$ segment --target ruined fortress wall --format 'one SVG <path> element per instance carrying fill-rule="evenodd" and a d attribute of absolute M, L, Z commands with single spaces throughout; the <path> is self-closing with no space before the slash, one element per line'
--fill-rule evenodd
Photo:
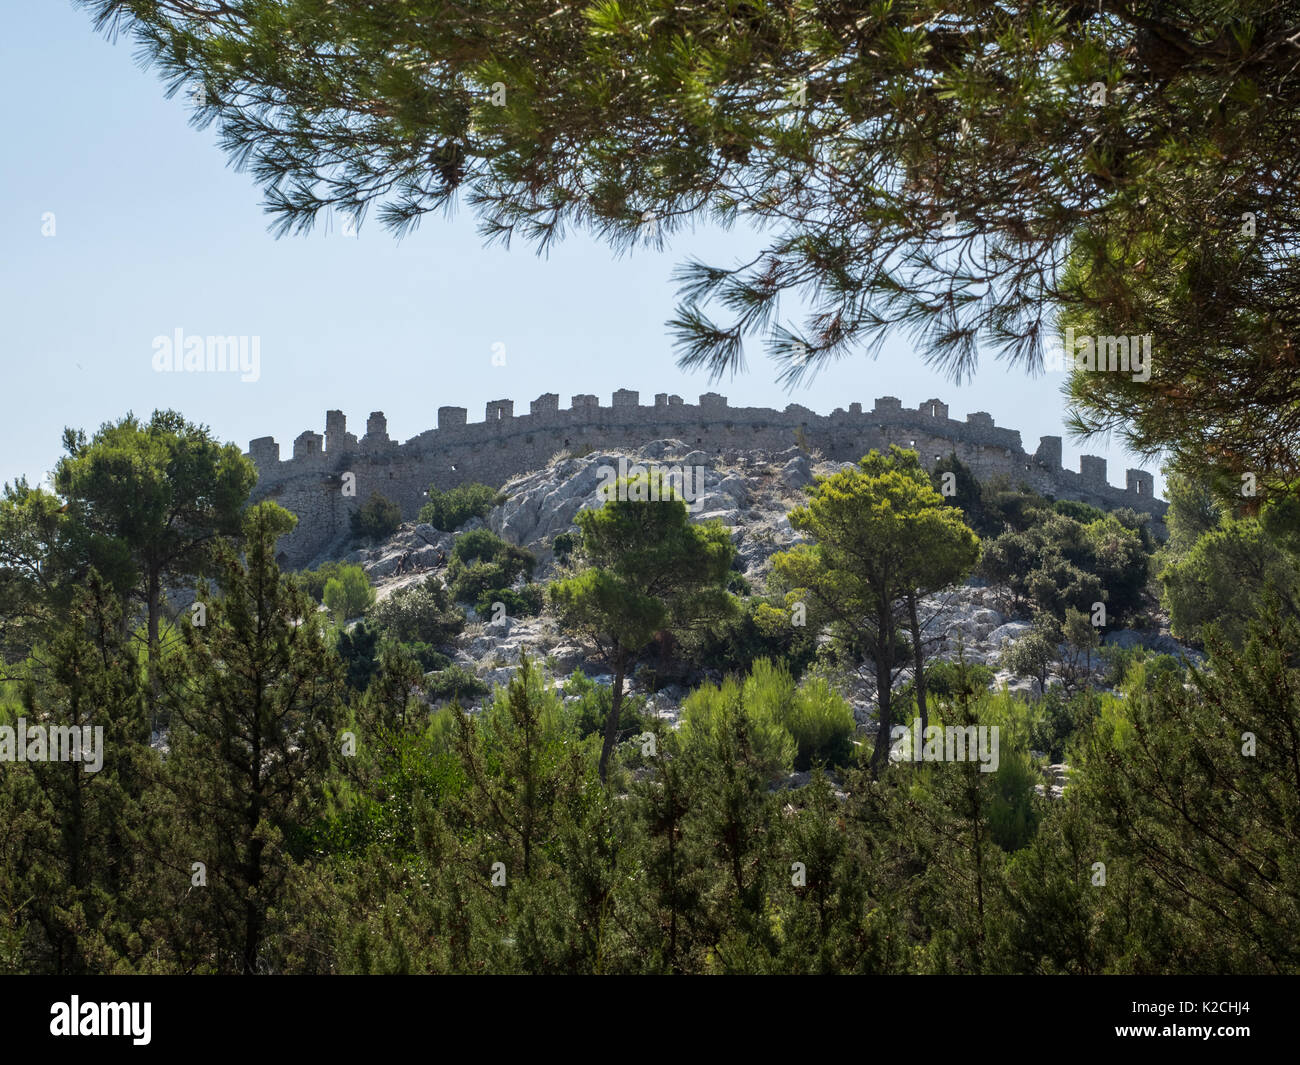
<path fill-rule="evenodd" d="M 823 416 L 794 403 L 782 410 L 730 407 L 725 396 L 707 392 L 694 406 L 674 395 L 658 394 L 653 405 L 640 405 L 638 393 L 620 389 L 606 408 L 592 395 L 574 395 L 568 408 L 560 409 L 558 395 L 547 394 L 530 403 L 530 413 L 515 415 L 512 400 L 488 402 L 484 421 L 469 423 L 464 407 L 439 407 L 437 427 L 400 444 L 388 438 L 383 412 L 371 413 L 361 439 L 348 432 L 342 411 L 327 411 L 325 436 L 307 430 L 294 441 L 292 456 L 281 460 L 279 446 L 270 436 L 251 441 L 249 453 L 259 469 L 255 498 L 272 498 L 299 516 L 299 526 L 282 546 L 282 562 L 300 567 L 346 536 L 351 512 L 376 492 L 398 503 L 406 520 L 416 519 L 430 483 L 443 490 L 469 480 L 499 486 L 517 474 L 543 467 L 556 452 L 638 447 L 654 439 L 676 438 L 699 450 L 723 457 L 747 449 L 788 450 L 802 432 L 809 446 L 838 461 L 855 461 L 868 451 L 895 444 L 917 450 L 926 467 L 953 452 L 983 480 L 999 474 L 1044 494 L 1108 507 L 1129 506 L 1162 520 L 1167 504 L 1154 498 L 1151 474 L 1128 469 L 1124 488 L 1108 484 L 1105 459 L 1083 455 L 1078 473 L 1061 468 L 1061 438 L 1044 436 L 1032 456 L 1023 449 L 1019 432 L 998 427 L 987 413 L 970 413 L 963 422 L 948 417 L 948 406 L 937 398 L 906 410 L 897 398 L 881 397 L 868 412 L 857 403 Z M 355 496 L 344 495 L 345 474 L 355 478 Z"/>

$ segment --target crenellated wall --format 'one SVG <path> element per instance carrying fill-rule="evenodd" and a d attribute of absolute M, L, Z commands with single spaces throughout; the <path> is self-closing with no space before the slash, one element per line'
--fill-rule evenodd
<path fill-rule="evenodd" d="M 605 408 L 594 395 L 573 395 L 568 409 L 560 409 L 558 394 L 548 393 L 531 402 L 528 414 L 515 415 L 513 400 L 489 401 L 482 422 L 468 423 L 466 408 L 444 406 L 437 409 L 437 426 L 401 444 L 389 439 L 384 413 L 371 412 L 361 440 L 348 431 L 342 411 L 327 411 L 325 436 L 309 430 L 295 438 L 291 459 L 281 460 L 279 444 L 269 436 L 250 441 L 249 454 L 259 469 L 255 498 L 272 498 L 299 516 L 299 526 L 282 546 L 283 562 L 291 567 L 307 564 L 349 530 L 349 513 L 376 492 L 398 503 L 406 520 L 417 517 L 430 483 L 443 490 L 468 480 L 499 486 L 517 474 L 542 467 L 557 452 L 640 446 L 654 439 L 677 438 L 698 449 L 725 458 L 746 449 L 784 451 L 795 444 L 797 434 L 831 460 L 855 461 L 868 451 L 896 444 L 917 450 L 926 467 L 953 452 L 983 480 L 1000 473 L 1043 494 L 1109 507 L 1128 506 L 1162 520 L 1168 504 L 1154 497 L 1152 475 L 1141 470 L 1127 469 L 1125 488 L 1109 484 L 1105 459 L 1082 455 L 1078 473 L 1061 468 L 1062 438 L 1044 436 L 1032 456 L 1023 449 L 1019 432 L 998 427 L 988 413 L 974 412 L 961 421 L 950 418 L 946 402 L 932 398 L 909 410 L 896 397 L 880 397 L 869 412 L 856 402 L 823 416 L 795 403 L 782 409 L 730 407 L 726 396 L 706 392 L 694 406 L 675 395 L 657 393 L 653 406 L 640 405 L 638 392 L 620 389 Z M 356 496 L 343 495 L 346 472 L 355 475 Z"/>

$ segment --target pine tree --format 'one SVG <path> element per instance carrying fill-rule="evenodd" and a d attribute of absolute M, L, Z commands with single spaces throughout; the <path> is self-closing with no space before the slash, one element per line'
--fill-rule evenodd
<path fill-rule="evenodd" d="M 699 906 L 700 931 L 706 938 L 710 971 L 753 972 L 765 970 L 776 947 L 766 897 L 772 879 L 778 872 L 774 861 L 775 811 L 764 768 L 752 741 L 751 724 L 735 688 L 734 693 L 711 724 L 686 745 L 683 755 L 695 800 L 684 819 L 685 834 L 695 861 L 701 863 L 709 879 Z"/>
<path fill-rule="evenodd" d="M 773 569 L 789 590 L 787 600 L 806 603 L 810 619 L 827 628 L 845 658 L 856 667 L 870 661 L 876 684 L 879 730 L 872 766 L 878 774 L 885 767 L 890 730 L 894 723 L 891 685 L 903 665 L 903 631 L 909 624 L 913 631 L 913 666 L 923 678 L 923 653 L 915 602 L 918 591 L 941 587 L 970 571 L 978 557 L 978 540 L 932 486 L 915 453 L 892 446 L 887 456 L 873 450 L 854 467 L 820 480 L 810 490 L 810 503 L 791 512 L 790 523 L 815 541 L 775 555 Z"/>
<path fill-rule="evenodd" d="M 687 817 L 697 800 L 693 785 L 697 778 L 688 773 L 677 735 L 660 730 L 652 732 L 656 752 L 648 767 L 650 771 L 632 782 L 629 794 L 630 815 L 629 840 L 617 897 L 618 920 L 626 939 L 621 964 L 627 971 L 672 974 L 702 972 L 706 942 L 699 932 L 701 909 L 708 879 L 686 837 Z"/>
<path fill-rule="evenodd" d="M 725 588 L 735 548 L 720 524 L 690 525 L 687 508 L 659 474 L 659 484 L 652 484 L 649 475 L 618 481 L 600 509 L 580 511 L 575 519 L 582 532 L 578 573 L 551 584 L 550 597 L 563 625 L 587 634 L 613 672 L 612 706 L 606 722 L 599 764 L 600 780 L 606 780 L 610 757 L 618 740 L 625 681 L 634 656 L 646 648 L 658 634 L 718 623 L 732 615 L 736 606 Z"/>
<path fill-rule="evenodd" d="M 1141 893 L 1159 914 L 1166 932 L 1136 937 L 1116 966 L 1167 972 L 1300 972 L 1300 778 L 1295 771 L 1300 759 L 1300 622 L 1282 615 L 1276 605 L 1250 626 L 1244 648 L 1235 651 L 1212 626 L 1206 637 L 1211 657 L 1207 669 L 1191 671 L 1191 686 L 1165 675 L 1110 709 L 1091 731 L 1078 777 L 1086 807 L 1106 849 L 1117 857 L 1107 867 L 1107 883 Z"/>
<path fill-rule="evenodd" d="M 206 607 L 206 624 L 182 627 L 183 647 L 166 665 L 166 699 L 174 721 L 166 775 L 183 819 L 189 852 L 176 855 L 178 866 L 188 871 L 194 861 L 206 868 L 206 885 L 193 885 L 185 899 L 205 916 L 213 953 L 206 964 L 217 971 L 253 973 L 275 966 L 275 948 L 268 943 L 274 909 L 284 901 L 291 856 L 300 829 L 318 805 L 331 754 L 337 750 L 343 676 L 332 642 L 311 601 L 275 564 L 275 541 L 292 528 L 294 517 L 271 502 L 251 507 L 244 521 L 245 556 L 242 560 L 229 545 L 222 550 L 216 595 L 200 595 Z"/>
<path fill-rule="evenodd" d="M 102 427 L 89 442 L 82 433 L 65 430 L 65 454 L 53 473 L 56 490 L 65 500 L 68 519 L 63 553 L 81 573 L 91 565 L 112 576 L 143 608 L 146 619 L 152 702 L 156 703 L 156 682 L 166 590 L 171 584 L 210 571 L 221 538 L 239 535 L 242 512 L 256 478 L 255 465 L 234 445 L 215 442 L 205 426 L 189 423 L 176 411 L 155 411 L 149 422 L 143 424 L 132 415 Z"/>
<path fill-rule="evenodd" d="M 0 892 L 28 927 L 20 965 L 29 970 L 62 974 L 127 971 L 144 966 L 149 942 L 141 927 L 155 902 L 148 895 L 153 869 L 146 838 L 150 822 L 157 812 L 151 792 L 159 763 L 148 744 L 148 719 L 137 657 L 121 633 L 120 609 L 110 590 L 93 572 L 48 643 L 39 645 L 25 666 L 20 703 L 0 712 L 6 726 L 23 716 L 30 731 L 46 729 L 45 757 L 54 756 L 53 729 L 77 729 L 79 760 L 6 762 L 0 772 L 0 804 L 8 811 Z"/>

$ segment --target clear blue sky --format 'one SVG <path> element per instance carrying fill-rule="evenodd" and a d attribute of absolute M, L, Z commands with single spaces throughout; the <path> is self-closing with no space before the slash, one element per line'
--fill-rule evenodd
<path fill-rule="evenodd" d="M 391 436 L 402 441 L 434 426 L 439 405 L 465 406 L 471 421 L 482 420 L 485 400 L 513 398 L 519 411 L 541 393 L 596 393 L 606 405 L 615 389 L 676 392 L 693 402 L 699 393 L 716 389 L 739 405 L 782 407 L 795 401 L 822 413 L 889 394 L 911 407 L 930 397 L 945 399 L 954 418 L 984 409 L 1002 426 L 1019 430 L 1030 453 L 1042 434 L 1064 435 L 1060 375 L 1024 376 L 987 356 L 975 381 L 960 388 L 924 366 L 901 335 L 874 360 L 858 355 L 831 366 L 792 394 L 780 386 L 757 344 L 747 349 L 749 372 L 717 383 L 677 370 L 665 324 L 674 309 L 673 266 L 691 256 L 724 265 L 751 255 L 758 238 L 742 231 L 678 234 L 664 254 L 640 251 L 621 258 L 583 236 L 572 236 L 542 260 L 527 247 L 484 249 L 467 209 L 446 220 L 431 218 L 402 242 L 370 223 L 354 238 L 335 231 L 273 240 L 253 180 L 230 169 L 211 128 L 198 132 L 188 124 L 190 106 L 179 96 L 168 101 L 155 74 L 138 68 L 130 40 L 111 43 L 93 32 L 88 14 L 65 0 L 10 0 L 0 52 L 3 161 L 0 165 L 1 309 L 9 338 L 3 366 L 5 420 L 0 427 L 0 480 L 42 479 L 58 458 L 63 426 L 93 429 L 126 413 L 172 407 L 246 449 L 250 438 L 273 434 L 287 458 L 293 438 L 307 428 L 323 433 L 325 409 L 342 408 L 359 437 L 371 410 L 385 411 Z M 154 372 L 152 339 L 180 328 L 188 335 L 255 335 L 261 338 L 261 380 L 245 384 L 235 375 Z M 1075 470 L 1081 450 L 1107 457 L 1111 483 L 1123 485 L 1123 468 L 1138 464 L 1117 445 L 1066 441 L 1064 465 Z M 54 212 L 56 236 L 42 237 L 43 213 Z M 505 367 L 491 364 L 495 343 L 505 344 Z"/>

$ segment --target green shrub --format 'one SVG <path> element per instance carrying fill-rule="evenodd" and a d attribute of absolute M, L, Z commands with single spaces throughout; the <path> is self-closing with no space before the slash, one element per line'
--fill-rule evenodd
<path fill-rule="evenodd" d="M 482 599 L 489 591 L 509 583 L 507 570 L 501 565 L 494 563 L 477 562 L 464 566 L 455 563 L 449 571 L 450 587 L 453 596 L 458 603 L 475 603 Z"/>
<path fill-rule="evenodd" d="M 354 535 L 376 541 L 384 539 L 397 530 L 401 523 L 401 514 L 400 505 L 375 492 L 361 507 L 351 515 L 351 527 Z"/>
<path fill-rule="evenodd" d="M 951 698 L 960 691 L 962 667 L 959 663 L 947 660 L 938 660 L 925 667 L 927 692 L 943 698 Z M 992 667 L 979 663 L 968 663 L 964 666 L 966 681 L 971 687 L 973 694 L 977 695 L 986 690 L 996 675 L 996 670 Z"/>
<path fill-rule="evenodd" d="M 978 691 L 966 706 L 970 717 L 959 712 L 959 706 L 951 704 L 938 708 L 944 712 L 942 721 L 935 717 L 935 724 L 978 724 L 987 727 L 997 726 L 999 733 L 997 771 L 987 774 L 989 791 L 988 819 L 991 839 L 1006 852 L 1016 851 L 1032 841 L 1038 829 L 1039 813 L 1034 789 L 1043 779 L 1028 749 L 1032 746 L 1033 724 L 1038 717 L 1039 706 L 1004 688 L 996 692 Z M 961 775 L 962 770 L 948 762 L 941 769 Z"/>
<path fill-rule="evenodd" d="M 425 678 L 425 687 L 430 698 L 436 701 L 456 699 L 463 702 L 487 695 L 489 691 L 488 686 L 474 674 L 456 664 L 452 665 Z"/>
<path fill-rule="evenodd" d="M 999 766 L 992 783 L 993 794 L 988 813 L 990 835 L 993 841 L 1006 852 L 1013 853 L 1032 842 L 1038 829 L 1039 815 L 1034 801 L 1035 797 L 1034 787 L 1043 779 L 1032 759 L 1024 749 L 1006 747 L 1000 753 Z"/>
<path fill-rule="evenodd" d="M 752 595 L 753 589 L 747 578 L 742 573 L 733 570 L 728 576 L 727 585 L 727 590 L 735 595 L 744 596 Z"/>
<path fill-rule="evenodd" d="M 388 638 L 403 644 L 427 644 L 435 647 L 448 644 L 464 627 L 465 614 L 456 608 L 448 591 L 437 577 L 431 575 L 419 586 L 399 590 L 374 606 L 370 613 L 371 620 Z"/>
<path fill-rule="evenodd" d="M 707 737 L 716 729 L 728 726 L 728 714 L 743 712 L 748 722 L 758 759 L 769 775 L 776 777 L 793 767 L 805 771 L 815 764 L 846 765 L 853 759 L 855 723 L 850 705 L 822 678 L 807 678 L 799 685 L 785 666 L 759 658 L 743 683 L 729 677 L 719 686 L 706 683 L 684 701 L 682 731 L 687 742 Z"/>
<path fill-rule="evenodd" d="M 1027 528 L 1007 531 L 986 543 L 976 572 L 987 580 L 1008 586 L 1016 603 L 1024 601 L 1064 622 L 1067 608 L 1091 614 L 1095 602 L 1105 602 L 1110 625 L 1133 615 L 1142 606 L 1149 575 L 1149 534 L 1145 528 L 1131 529 L 1111 514 L 1083 523 L 1070 513 L 1034 510 Z M 1080 504 L 1075 508 L 1064 508 L 1086 516 L 1092 509 Z"/>
<path fill-rule="evenodd" d="M 336 575 L 327 581 L 324 591 L 324 604 L 338 623 L 342 623 L 346 619 L 362 615 L 375 602 L 375 593 L 362 568 L 356 565 L 345 565 L 340 567 Z"/>
<path fill-rule="evenodd" d="M 996 535 L 1002 531 L 1002 515 L 992 514 L 985 508 L 983 488 L 968 466 L 961 462 L 953 451 L 936 463 L 931 472 L 931 481 L 934 488 L 942 494 L 947 505 L 961 511 L 964 522 L 982 538 Z M 951 478 L 944 476 L 952 473 Z"/>
<path fill-rule="evenodd" d="M 565 532 L 555 536 L 553 543 L 553 551 L 556 559 L 562 561 L 570 556 L 580 542 L 580 534 Z"/>
<path fill-rule="evenodd" d="M 1146 677 L 1153 680 L 1165 673 L 1180 679 L 1184 671 L 1184 666 L 1177 657 L 1149 651 L 1139 645 L 1127 648 L 1112 644 L 1102 646 L 1097 655 L 1107 670 L 1105 681 L 1107 686 L 1117 688 L 1126 683 L 1133 668 L 1140 664 L 1144 667 Z"/>
<path fill-rule="evenodd" d="M 678 651 L 684 660 L 697 668 L 715 668 L 727 672 L 738 672 L 748 669 L 757 658 L 782 659 L 798 678 L 813 660 L 817 649 L 815 632 L 810 627 L 791 624 L 791 614 L 779 596 L 743 598 L 735 614 L 713 629 L 689 631 L 682 634 Z"/>
<path fill-rule="evenodd" d="M 451 665 L 451 660 L 448 656 L 426 642 L 413 642 L 400 645 L 419 665 L 423 671 L 427 673 L 432 671 L 445 670 Z"/>
<path fill-rule="evenodd" d="M 851 762 L 854 754 L 853 736 L 857 727 L 851 708 L 845 699 L 833 690 L 824 678 L 808 677 L 800 684 L 785 723 L 798 745 L 794 768 L 804 770 L 819 762 L 833 766 L 845 766 Z"/>
<path fill-rule="evenodd" d="M 732 727 L 736 715 L 743 715 L 749 726 L 750 738 L 756 762 L 763 773 L 773 779 L 780 777 L 791 768 L 797 753 L 797 745 L 792 735 L 780 722 L 760 712 L 754 712 L 745 704 L 740 683 L 733 677 L 727 677 L 721 685 L 705 684 L 690 694 L 683 703 L 683 712 L 679 732 L 684 749 L 696 747 L 704 749 L 722 747 L 719 734 Z"/>
<path fill-rule="evenodd" d="M 481 617 L 488 617 L 494 613 L 494 604 L 499 602 L 504 605 L 507 616 L 513 618 L 531 617 L 541 613 L 544 597 L 544 587 L 538 584 L 528 584 L 517 590 L 506 588 L 493 589 L 482 595 L 474 607 Z"/>
<path fill-rule="evenodd" d="M 1001 652 L 998 663 L 1001 668 L 1019 676 L 1028 676 L 1037 681 L 1040 695 L 1045 693 L 1048 679 L 1058 656 L 1059 631 L 1047 615 L 1040 615 L 1035 621 L 1034 627 L 1009 645 Z"/>
<path fill-rule="evenodd" d="M 1051 762 L 1060 762 L 1066 758 L 1067 746 L 1079 731 L 1090 723 L 1100 712 L 1100 696 L 1092 690 L 1083 690 L 1068 694 L 1062 688 L 1052 687 L 1042 699 L 1035 701 L 1030 708 L 1032 716 L 1028 733 L 1028 748 L 1046 753 Z"/>
<path fill-rule="evenodd" d="M 495 560 L 506 552 L 510 545 L 499 536 L 487 529 L 475 529 L 456 538 L 451 553 L 451 560 L 466 565 L 476 562 L 489 562 Z"/>
<path fill-rule="evenodd" d="M 320 853 L 351 857 L 361 861 L 373 856 L 378 846 L 396 862 L 422 853 L 418 844 L 419 807 L 438 807 L 467 790 L 469 780 L 447 737 L 455 723 L 449 711 L 436 712 L 425 731 L 386 731 L 379 742 L 361 746 L 362 757 L 369 755 L 374 779 L 371 788 L 345 791 L 343 801 L 331 805 L 312 829 L 309 839 Z"/>
<path fill-rule="evenodd" d="M 852 758 L 854 751 L 852 739 L 856 726 L 851 707 L 822 677 L 809 677 L 797 686 L 791 673 L 781 664 L 760 659 L 755 661 L 750 675 L 744 682 L 742 694 L 746 711 L 763 720 L 774 720 L 790 733 L 796 745 L 794 767 L 805 771 L 817 762 L 845 766 Z"/>
<path fill-rule="evenodd" d="M 579 670 L 575 670 L 563 683 L 567 721 L 577 738 L 584 739 L 589 736 L 602 734 L 612 705 L 612 689 L 589 678 Z M 619 742 L 647 731 L 644 696 L 628 695 L 620 706 Z M 575 701 L 568 700 L 576 695 Z"/>
<path fill-rule="evenodd" d="M 419 520 L 445 532 L 454 531 L 474 517 L 482 518 L 505 498 L 487 485 L 475 482 L 467 482 L 443 492 L 431 484 L 428 491 L 428 502 L 420 509 Z"/>
<path fill-rule="evenodd" d="M 1070 500 L 1057 500 L 1053 505 L 1053 509 L 1058 513 L 1065 515 L 1085 525 L 1093 521 L 1105 519 L 1105 512 L 1094 506 L 1082 502 Z"/>
<path fill-rule="evenodd" d="M 377 657 L 378 632 L 370 628 L 363 619 L 350 631 L 339 632 L 336 649 L 344 667 L 346 684 L 355 691 L 364 692 L 380 666 Z"/>
<path fill-rule="evenodd" d="M 323 602 L 325 586 L 330 579 L 336 577 L 344 564 L 336 561 L 328 561 L 313 570 L 305 570 L 295 575 L 298 585 L 319 604 Z"/>
<path fill-rule="evenodd" d="M 511 544 L 485 529 L 470 531 L 458 538 L 454 546 L 448 568 L 448 577 L 451 594 L 457 602 L 477 603 L 492 589 L 510 588 L 520 577 L 531 576 L 536 563 L 535 556 L 531 552 Z"/>
<path fill-rule="evenodd" d="M 1001 530 L 1022 531 L 1041 519 L 1042 513 L 1051 509 L 1050 501 L 1036 493 L 1012 487 L 1005 475 L 996 475 L 981 484 L 981 507 L 985 517 L 984 526 L 992 534 Z"/>
<path fill-rule="evenodd" d="M 1060 688 L 1052 688 L 1038 702 L 1035 708 L 1037 712 L 1030 726 L 1029 743 L 1031 749 L 1046 753 L 1051 763 L 1059 762 L 1063 759 L 1065 746 L 1075 729 L 1075 719 L 1072 704 Z"/>

